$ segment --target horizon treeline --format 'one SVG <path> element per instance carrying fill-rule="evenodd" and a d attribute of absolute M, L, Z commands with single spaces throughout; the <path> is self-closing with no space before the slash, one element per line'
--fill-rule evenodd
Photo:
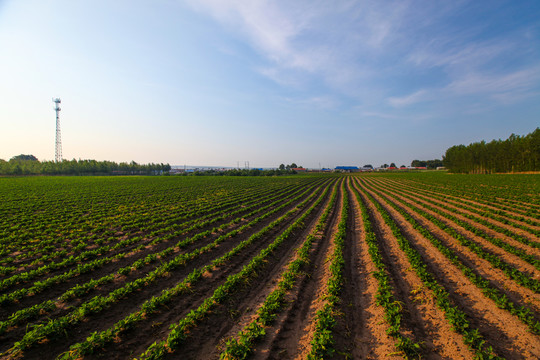
<path fill-rule="evenodd" d="M 487 143 L 484 141 L 472 143 L 467 146 L 463 145 L 459 145 L 453 146 L 446 150 L 443 160 L 444 165 L 450 172 L 482 174 L 497 173 L 540 171 L 540 128 L 537 128 L 532 132 L 524 136 L 512 134 L 507 140 L 493 140 Z"/>
<path fill-rule="evenodd" d="M 129 163 L 124 162 L 118 163 L 110 161 L 84 160 L 64 160 L 60 162 L 50 161 L 40 161 L 31 155 L 18 155 L 7 161 L 0 159 L 0 175 L 157 175 L 168 172 L 172 167 L 168 164 L 139 164 L 133 161 Z"/>

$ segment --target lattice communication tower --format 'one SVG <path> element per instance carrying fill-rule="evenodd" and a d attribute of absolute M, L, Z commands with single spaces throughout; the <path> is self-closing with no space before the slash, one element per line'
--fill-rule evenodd
<path fill-rule="evenodd" d="M 60 126 L 59 113 L 61 109 L 60 110 L 59 104 L 61 103 L 61 99 L 59 98 L 53 98 L 53 100 L 52 100 L 56 105 L 54 109 L 55 109 L 56 115 L 56 132 L 55 153 L 55 161 L 58 162 L 62 162 L 62 154 L 61 135 Z"/>

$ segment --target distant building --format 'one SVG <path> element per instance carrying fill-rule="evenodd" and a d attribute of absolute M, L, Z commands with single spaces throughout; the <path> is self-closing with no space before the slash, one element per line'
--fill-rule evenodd
<path fill-rule="evenodd" d="M 291 170 L 296 171 L 298 173 L 302 173 L 307 172 L 307 169 L 305 168 L 291 168 Z"/>
<path fill-rule="evenodd" d="M 356 166 L 337 166 L 335 169 L 335 171 L 340 172 L 358 172 L 359 170 L 360 169 Z"/>

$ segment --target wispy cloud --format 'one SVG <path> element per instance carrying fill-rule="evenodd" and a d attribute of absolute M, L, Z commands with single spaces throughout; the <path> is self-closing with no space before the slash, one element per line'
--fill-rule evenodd
<path fill-rule="evenodd" d="M 388 100 L 389 104 L 395 107 L 400 107 L 409 105 L 423 101 L 427 99 L 427 96 L 425 96 L 429 93 L 425 90 L 419 90 L 415 92 L 406 96 L 400 97 L 390 97 Z"/>
<path fill-rule="evenodd" d="M 446 3 L 419 3 L 413 0 L 398 2 L 367 0 L 358 2 L 349 0 L 331 2 L 301 0 L 292 2 L 284 0 L 186 0 L 195 10 L 209 15 L 246 40 L 262 57 L 263 61 L 254 70 L 282 86 L 309 89 L 313 83 L 323 84 L 337 96 L 347 96 L 361 102 L 377 103 L 398 108 L 429 101 L 447 101 L 465 94 L 484 96 L 494 99 L 516 100 L 533 92 L 538 83 L 537 69 L 526 63 L 509 68 L 505 67 L 504 61 L 528 50 L 525 30 L 490 36 L 481 36 L 486 24 L 461 27 L 449 19 L 456 18 L 471 2 L 463 0 Z M 417 73 L 425 79 L 422 83 L 393 82 L 394 78 L 409 74 L 412 78 Z M 510 92 L 520 92 L 520 96 L 511 96 Z"/>
<path fill-rule="evenodd" d="M 283 81 L 285 76 L 290 77 L 295 75 L 287 71 L 293 70 L 313 74 L 323 80 L 328 86 L 344 92 L 354 88 L 354 84 L 367 76 L 372 77 L 375 73 L 371 67 L 377 52 L 393 39 L 396 27 L 400 25 L 403 14 L 407 8 L 406 4 L 389 6 L 382 5 L 377 1 L 365 1 L 361 3 L 350 1 L 329 2 L 323 1 L 270 1 L 262 0 L 244 1 L 194 0 L 189 2 L 196 10 L 209 14 L 248 40 L 252 46 L 268 60 L 267 66 L 259 69 L 262 74 L 282 84 L 292 81 Z"/>
<path fill-rule="evenodd" d="M 540 67 L 535 67 L 522 70 L 503 74 L 499 73 L 489 75 L 478 73 L 465 74 L 448 85 L 447 90 L 457 94 L 476 94 L 480 93 L 489 94 L 501 94 L 509 92 L 514 92 L 521 93 L 534 87 L 540 79 Z"/>
<path fill-rule="evenodd" d="M 321 109 L 332 109 L 338 106 L 340 103 L 335 97 L 329 96 L 314 96 L 316 97 L 302 98 L 297 99 L 295 98 L 284 98 L 288 102 L 297 105 L 306 106 L 311 108 L 315 107 Z"/>

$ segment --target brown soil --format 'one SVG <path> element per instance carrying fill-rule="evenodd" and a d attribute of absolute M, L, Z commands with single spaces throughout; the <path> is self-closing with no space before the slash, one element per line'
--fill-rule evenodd
<path fill-rule="evenodd" d="M 405 255 L 401 250 L 391 230 L 384 221 L 381 215 L 363 193 L 365 187 L 361 186 L 362 190 L 362 198 L 370 213 L 371 220 L 381 245 L 381 250 L 386 260 L 386 264 L 394 284 L 396 298 L 403 303 L 404 322 L 401 327 L 405 327 L 404 335 L 413 338 L 415 342 L 422 344 L 422 357 L 434 359 L 446 358 L 457 359 L 472 359 L 472 355 L 463 341 L 461 336 L 452 331 L 451 326 L 445 318 L 443 312 L 436 306 L 432 292 L 425 287 L 412 268 Z"/>
<path fill-rule="evenodd" d="M 212 334 L 207 331 L 200 332 L 198 328 L 192 336 L 200 339 L 198 343 L 193 343 L 182 346 L 176 353 L 180 353 L 187 358 L 204 360 L 213 358 L 218 359 L 228 338 L 236 337 L 237 333 L 251 322 L 267 297 L 276 287 L 282 274 L 287 268 L 290 262 L 296 260 L 296 250 L 301 247 L 307 237 L 314 229 L 330 200 L 330 196 L 327 196 L 324 202 L 306 223 L 305 229 L 296 235 L 292 241 L 283 248 L 285 255 L 277 254 L 274 261 L 269 261 L 263 277 L 257 279 L 257 285 L 237 294 L 234 301 L 229 302 L 225 307 L 227 312 L 235 311 L 239 315 L 232 321 L 222 320 L 213 318 L 208 321 L 212 327 L 221 327 L 219 333 Z M 317 251 L 320 241 L 316 241 L 312 246 L 312 253 Z M 262 343 L 255 349 L 255 355 L 261 352 Z M 266 332 L 272 332 L 276 326 L 268 327 Z"/>
<path fill-rule="evenodd" d="M 359 205 L 355 195 L 350 189 L 351 184 L 348 184 L 348 190 L 350 201 L 350 215 L 347 227 L 348 231 L 345 245 L 344 258 L 345 256 L 344 283 L 339 311 L 342 315 L 338 319 L 334 332 L 336 354 L 335 358 L 345 358 L 349 356 L 355 359 L 384 359 L 400 358 L 393 339 L 387 333 L 388 327 L 385 317 L 384 309 L 376 304 L 376 297 L 378 282 L 371 274 L 376 271 L 376 267 L 371 260 L 365 238 L 364 226 Z"/>
<path fill-rule="evenodd" d="M 396 211 L 389 206 L 376 194 L 368 190 L 391 215 L 416 249 L 422 256 L 424 260 L 428 265 L 428 270 L 434 274 L 437 280 L 450 294 L 450 299 L 466 313 L 471 324 L 476 327 L 498 354 L 506 358 L 516 359 L 520 358 L 527 359 L 540 357 L 540 338 L 530 333 L 527 326 L 508 312 L 498 308 L 494 302 L 484 297 L 481 291 L 475 286 L 448 260 L 443 256 Z"/>
<path fill-rule="evenodd" d="M 448 234 L 425 218 L 419 215 L 407 206 L 413 202 L 391 191 L 393 201 L 398 203 L 402 209 L 403 209 L 434 236 L 446 246 L 453 250 L 458 257 L 460 261 L 473 270 L 477 274 L 490 281 L 492 286 L 504 293 L 514 302 L 520 305 L 530 308 L 540 320 L 540 295 L 518 284 L 506 276 L 503 271 L 492 267 L 488 261 L 479 257 L 467 247 L 463 246 Z M 380 189 L 380 184 L 376 184 L 372 183 L 372 189 Z M 379 196 L 388 199 L 387 195 L 378 192 Z"/>
<path fill-rule="evenodd" d="M 341 218 L 341 207 L 343 195 L 339 189 L 338 199 L 329 220 L 329 225 L 314 253 L 314 258 L 306 272 L 307 276 L 302 279 L 296 289 L 297 295 L 290 306 L 277 321 L 277 325 L 271 335 L 255 353 L 254 359 L 293 359 L 304 358 L 311 348 L 310 343 L 313 333 L 315 324 L 314 320 L 316 312 L 324 305 L 322 298 L 326 292 L 326 285 L 329 275 L 329 263 L 327 259 L 332 253 L 334 248 L 333 239 Z"/>
<path fill-rule="evenodd" d="M 444 214 L 452 215 L 477 227 L 477 224 L 468 219 L 448 211 L 425 201 L 419 198 L 415 198 L 415 204 L 422 209 L 455 230 L 463 236 L 481 245 L 484 249 L 501 257 L 501 259 L 514 266 L 521 271 L 536 279 L 540 279 L 540 271 L 530 264 L 526 262 L 517 256 L 507 252 L 503 249 L 480 237 L 465 229 L 451 220 L 424 207 L 425 204 L 439 210 Z M 504 240 L 512 244 L 517 243 L 516 240 L 512 241 L 505 237 Z M 396 196 L 400 195 L 393 192 Z"/>
<path fill-rule="evenodd" d="M 518 242 L 454 213 L 459 211 L 481 217 L 475 210 L 462 210 L 460 203 L 483 212 L 482 207 L 499 210 L 497 201 L 488 206 L 469 197 L 449 196 L 444 192 L 445 186 L 431 186 L 424 192 L 420 183 L 411 180 L 348 176 L 307 181 L 301 187 L 315 186 L 310 193 L 319 188 L 338 186 L 338 200 L 331 210 L 326 230 L 317 234 L 311 248 L 311 261 L 286 296 L 286 303 L 262 340 L 254 346 L 252 359 L 304 359 L 310 349 L 315 326 L 315 314 L 324 304 L 330 263 L 327 258 L 332 254 L 344 196 L 348 197 L 350 206 L 344 250 L 344 281 L 336 316 L 337 323 L 332 333 L 335 342 L 333 359 L 387 359 L 402 358 L 395 345 L 395 339 L 387 335 L 388 325 L 383 307 L 376 304 L 378 283 L 373 274 L 376 269 L 368 252 L 360 206 L 353 189 L 359 190 L 361 202 L 366 205 L 396 299 L 403 305 L 402 333 L 421 345 L 421 357 L 429 359 L 473 359 L 473 354 L 464 342 L 462 336 L 453 331 L 443 311 L 437 307 L 433 294 L 419 279 L 390 229 L 375 206 L 367 198 L 368 193 L 388 212 L 406 238 L 419 253 L 437 282 L 448 291 L 451 303 L 464 312 L 473 329 L 477 329 L 497 355 L 510 359 L 540 358 L 540 337 L 531 333 L 517 317 L 498 307 L 395 209 L 387 201 L 393 201 L 440 241 L 454 251 L 460 261 L 517 304 L 529 308 L 536 319 L 540 321 L 540 295 L 519 285 L 412 209 L 412 204 L 434 216 L 446 225 L 522 271 L 540 279 L 540 271 L 524 261 L 466 230 L 454 222 L 427 209 L 427 205 L 459 218 L 513 245 Z M 190 330 L 188 338 L 166 359 L 218 359 L 226 340 L 236 336 L 240 330 L 251 321 L 269 293 L 274 290 L 282 274 L 296 255 L 296 250 L 313 230 L 330 199 L 330 190 L 324 200 L 305 220 L 305 229 L 294 232 L 267 260 L 263 269 L 249 285 L 235 290 L 233 294 Z M 206 299 L 231 275 L 236 273 L 302 214 L 316 201 L 317 195 L 302 209 L 222 266 L 205 273 L 203 279 L 155 313 L 149 314 L 132 328 L 119 334 L 114 341 L 86 359 L 124 359 L 139 356 L 151 343 L 166 339 L 171 325 L 177 323 Z M 138 309 L 143 302 L 182 281 L 192 270 L 206 265 L 284 214 L 306 198 L 308 195 L 253 227 L 239 234 L 145 287 L 68 329 L 60 337 L 43 341 L 20 355 L 24 359 L 53 359 L 69 349 L 72 344 L 83 341 L 93 332 L 105 330 Z M 72 286 L 112 273 L 148 255 L 166 248 L 185 238 L 227 222 L 229 218 L 173 239 L 135 251 L 125 258 L 103 266 L 90 273 L 76 277 L 17 303 L 0 307 L 0 320 L 4 320 L 15 311 L 57 297 Z M 26 326 L 67 314 L 82 303 L 97 295 L 106 295 L 128 282 L 144 276 L 160 264 L 158 260 L 69 302 L 58 304 L 58 309 L 10 330 L 0 337 L 0 351 L 6 351 L 26 333 Z M 190 252 L 215 240 L 222 232 L 212 234 L 195 243 L 178 250 L 160 261 L 166 261 L 179 254 Z M 486 217 L 487 221 L 525 236 L 526 232 Z M 49 278 L 54 272 L 25 283 L 16 285 L 5 292 L 29 286 L 36 280 Z M 290 186 L 277 196 L 285 202 L 294 186 Z M 540 250 L 517 243 L 524 249 L 540 257 Z M 534 205 L 511 201 L 504 204 L 519 204 L 520 208 L 533 209 Z M 245 218 L 241 223 L 229 226 L 226 232 L 237 228 L 253 218 Z M 532 229 L 540 228 L 514 219 L 509 220 Z M 504 210 L 509 214 L 526 217 L 520 210 L 513 212 Z M 69 271 L 70 267 L 56 271 L 56 275 Z M 346 181 L 345 192 L 340 190 L 341 181 Z M 146 238 L 138 244 L 151 242 L 150 234 Z M 436 196 L 436 205 L 426 202 Z M 150 207 L 140 211 L 161 211 Z M 137 245 L 120 250 L 132 251 Z M 439 208 L 442 204 L 452 209 L 446 210 Z M 8 355 L 0 355 L 0 359 L 8 359 Z"/>
<path fill-rule="evenodd" d="M 26 352 L 25 356 L 33 357 L 34 352 L 50 354 L 51 358 L 66 350 L 73 343 L 85 340 L 91 331 L 100 331 L 106 329 L 132 312 L 138 310 L 140 304 L 150 297 L 159 295 L 163 289 L 170 288 L 180 281 L 195 268 L 203 266 L 212 260 L 224 254 L 237 244 L 258 231 L 296 205 L 296 203 L 286 208 L 245 232 L 221 244 L 213 251 L 206 253 L 173 272 L 168 278 L 161 278 L 154 283 L 132 294 L 126 300 L 115 302 L 106 312 L 90 316 L 88 320 L 77 325 L 75 329 L 68 330 L 69 334 L 69 339 L 52 340 L 38 347 L 33 348 Z M 259 241 L 234 259 L 232 266 L 217 270 L 213 272 L 212 281 L 199 282 L 197 287 L 182 301 L 175 302 L 169 310 L 162 315 L 165 319 L 156 321 L 152 329 L 155 334 L 160 328 L 162 332 L 168 332 L 168 324 L 173 323 L 176 317 L 170 317 L 171 313 L 180 316 L 192 308 L 198 306 L 206 296 L 210 296 L 217 285 L 223 282 L 228 274 L 240 268 L 251 259 L 254 253 L 266 246 L 272 237 L 295 220 L 302 213 L 300 212 L 283 223 L 279 228 L 272 231 Z M 108 284 L 99 290 L 105 294 L 117 287 L 122 286 L 126 279 L 121 279 L 120 283 Z M 138 271 L 132 276 L 139 277 L 145 274 Z M 54 315 L 59 316 L 56 312 Z"/>
<path fill-rule="evenodd" d="M 461 198 L 448 194 L 443 194 L 439 192 L 427 190 L 428 189 L 413 186 L 404 181 L 398 181 L 389 179 L 385 179 L 384 183 L 392 184 L 399 187 L 415 192 L 420 192 L 425 195 L 432 194 L 436 196 L 444 196 L 458 206 L 461 203 L 474 208 L 481 212 L 486 210 L 481 208 L 486 208 L 493 212 L 494 211 L 500 212 L 502 210 L 495 206 L 478 202 L 473 200 Z M 505 215 L 507 214 L 538 222 L 538 220 L 527 216 L 520 213 L 516 213 L 511 211 L 506 211 L 500 215 L 500 213 L 496 214 L 497 216 L 528 228 L 535 230 L 540 230 L 540 226 L 533 225 L 523 221 L 515 219 Z M 523 231 L 521 229 L 508 225 L 512 229 Z M 497 224 L 501 224 L 500 226 L 507 225 L 496 221 Z"/>
<path fill-rule="evenodd" d="M 508 230 L 524 238 L 534 242 L 539 243 L 540 239 L 536 236 L 519 228 L 497 221 L 462 208 L 454 202 L 432 198 L 430 196 L 429 200 L 448 207 L 453 210 L 458 211 L 467 215 L 472 215 L 492 224 Z M 540 249 L 528 246 L 503 234 L 491 229 L 485 225 L 477 222 L 453 211 L 452 214 L 460 219 L 472 224 L 479 229 L 480 229 L 489 235 L 509 242 L 513 246 L 523 249 L 540 257 Z M 425 201 L 426 197 L 424 193 L 421 194 L 412 190 L 411 189 L 412 195 L 409 191 L 409 194 L 414 196 Z M 392 186 L 391 189 L 402 189 L 402 187 L 396 186 Z"/>

